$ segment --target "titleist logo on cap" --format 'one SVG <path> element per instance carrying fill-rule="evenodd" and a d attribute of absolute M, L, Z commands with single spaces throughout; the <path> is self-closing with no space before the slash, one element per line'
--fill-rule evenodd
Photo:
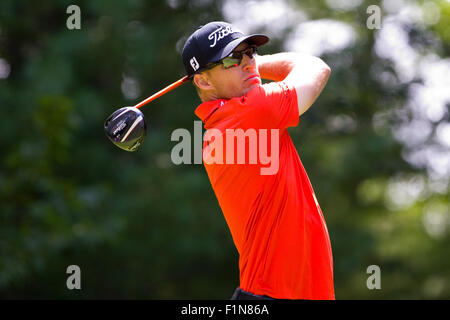
<path fill-rule="evenodd" d="M 227 27 L 220 26 L 219 28 L 214 31 L 210 34 L 209 33 L 208 39 L 213 41 L 213 42 L 210 46 L 211 48 L 215 46 L 217 43 L 219 41 L 228 35 L 234 32 L 232 28 L 229 26 L 225 26 Z"/>

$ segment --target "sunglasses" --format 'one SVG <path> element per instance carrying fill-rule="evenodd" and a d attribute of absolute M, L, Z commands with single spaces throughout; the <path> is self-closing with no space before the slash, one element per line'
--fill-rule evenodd
<path fill-rule="evenodd" d="M 245 49 L 238 51 L 234 51 L 228 56 L 224 58 L 217 62 L 214 62 L 207 64 L 203 71 L 206 70 L 210 69 L 218 65 L 223 65 L 224 69 L 228 69 L 235 66 L 239 66 L 242 61 L 244 54 L 247 55 L 251 60 L 253 57 L 253 55 L 257 53 L 257 48 L 253 46 L 252 46 Z"/>

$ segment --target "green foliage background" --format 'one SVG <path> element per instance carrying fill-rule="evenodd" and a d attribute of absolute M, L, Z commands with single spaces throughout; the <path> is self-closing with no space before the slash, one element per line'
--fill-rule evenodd
<path fill-rule="evenodd" d="M 185 40 L 197 26 L 213 20 L 223 20 L 222 1 L 170 1 L 178 5 L 174 9 L 165 1 L 49 1 L 1 0 L 0 5 L 0 58 L 8 62 L 12 71 L 6 79 L 0 79 L 0 252 L 0 298 L 82 299 L 228 299 L 238 284 L 238 255 L 202 165 L 172 165 L 169 154 L 175 144 L 169 137 L 175 128 L 185 128 L 193 133 L 194 109 L 200 102 L 190 83 L 148 105 L 144 110 L 149 128 L 147 140 L 137 153 L 127 153 L 113 146 L 106 138 L 102 126 L 107 116 L 120 107 L 134 104 L 185 75 L 179 52 Z M 387 87 L 369 71 L 373 68 L 396 73 L 390 61 L 379 58 L 373 51 L 375 31 L 366 28 L 366 8 L 373 2 L 365 1 L 351 12 L 334 12 L 321 0 L 295 2 L 312 19 L 334 19 L 350 23 L 358 33 L 358 40 L 349 48 L 321 56 L 332 67 L 332 75 L 317 103 L 302 117 L 300 126 L 289 130 L 315 190 L 326 219 L 333 247 L 336 299 L 450 299 L 450 244 L 448 231 L 440 238 L 430 237 L 423 225 L 423 211 L 431 206 L 446 206 L 448 215 L 449 193 L 429 192 L 409 206 L 392 209 L 386 197 L 389 181 L 396 177 L 427 180 L 427 170 L 409 165 L 402 157 L 403 146 L 392 136 L 392 129 L 399 120 L 391 116 L 377 131 L 372 124 L 375 113 L 400 109 L 406 100 L 408 88 L 420 79 L 394 87 Z M 439 23 L 423 29 L 411 27 L 410 36 L 432 34 L 443 42 L 438 49 L 425 42 L 426 37 L 414 37 L 428 50 L 444 57 L 449 55 L 449 1 L 436 1 L 442 10 Z M 346 114 L 357 121 L 356 129 L 336 132 L 329 129 L 326 118 Z M 82 269 L 82 290 L 67 290 L 66 285 L 66 268 L 74 263 Z M 141 93 L 137 99 L 126 99 L 120 88 L 125 75 L 138 79 Z M 368 290 L 366 268 L 373 264 L 381 266 L 382 290 Z M 66 8 L 75 3 L 81 8 L 81 30 L 68 30 Z M 281 51 L 283 38 L 276 39 L 260 50 L 262 55 Z"/>

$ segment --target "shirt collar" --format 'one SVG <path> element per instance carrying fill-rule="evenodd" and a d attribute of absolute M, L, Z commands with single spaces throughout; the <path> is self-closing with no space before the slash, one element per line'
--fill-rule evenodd
<path fill-rule="evenodd" d="M 205 123 L 210 116 L 227 101 L 224 99 L 217 99 L 219 100 L 208 101 L 201 104 L 196 108 L 195 113 L 201 120 Z"/>

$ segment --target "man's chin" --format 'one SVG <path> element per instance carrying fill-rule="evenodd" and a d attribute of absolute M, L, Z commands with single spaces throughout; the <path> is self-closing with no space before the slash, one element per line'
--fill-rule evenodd
<path fill-rule="evenodd" d="M 221 96 L 216 98 L 219 99 L 226 99 L 228 100 L 233 98 L 237 98 L 241 97 L 245 95 L 253 89 L 257 87 L 261 86 L 261 81 L 258 82 L 254 81 L 256 82 L 249 85 L 239 93 L 236 93 L 232 96 Z"/>
<path fill-rule="evenodd" d="M 259 80 L 258 82 L 254 81 L 254 83 L 253 83 L 247 87 L 247 88 L 244 93 L 245 94 L 246 94 L 252 90 L 253 89 L 257 87 L 261 86 L 261 81 Z"/>

